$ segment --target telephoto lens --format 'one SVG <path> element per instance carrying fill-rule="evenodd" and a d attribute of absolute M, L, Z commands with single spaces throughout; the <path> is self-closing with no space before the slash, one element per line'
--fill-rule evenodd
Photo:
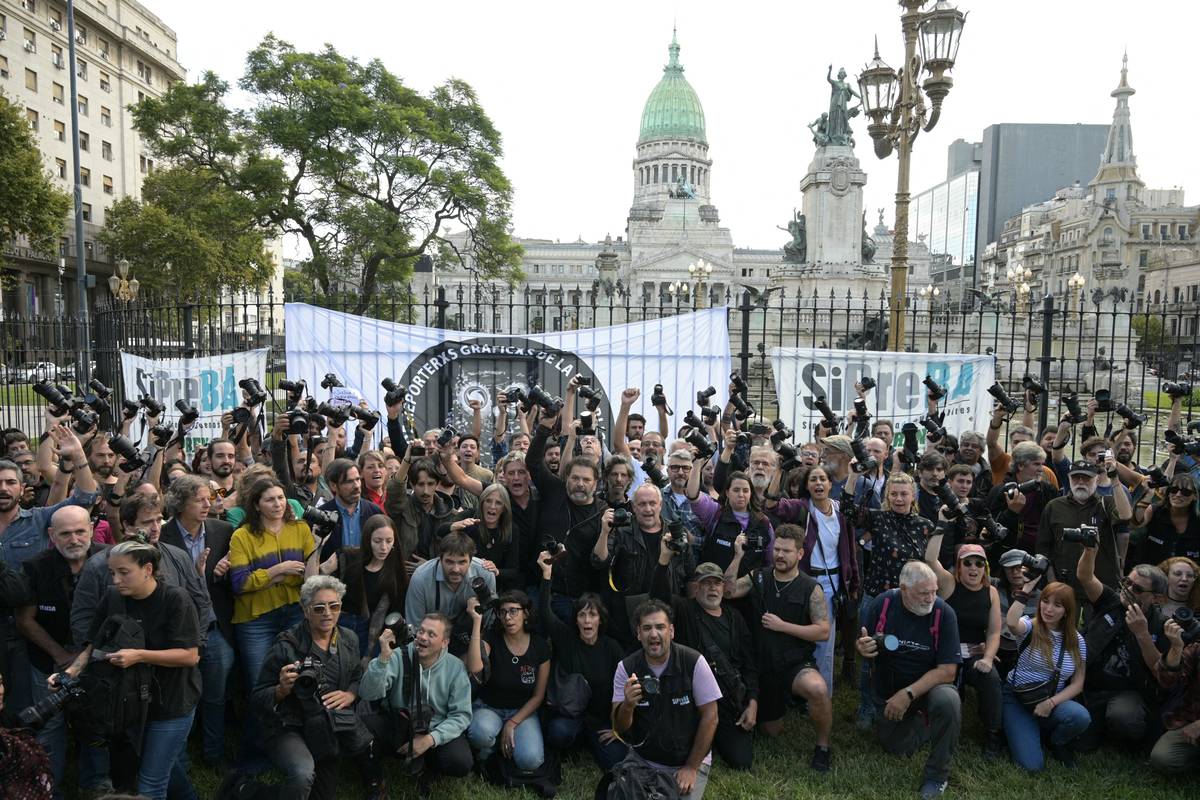
<path fill-rule="evenodd" d="M 996 382 L 991 385 L 987 391 L 1008 414 L 1013 414 L 1021 407 L 1021 403 L 1011 398 L 1000 383 Z"/>
<path fill-rule="evenodd" d="M 704 408 L 708 406 L 712 397 L 716 394 L 716 390 L 714 386 L 710 386 L 705 389 L 696 391 L 697 407 Z"/>
<path fill-rule="evenodd" d="M 940 400 L 946 396 L 948 392 L 947 387 L 936 382 L 931 375 L 927 374 L 922 382 L 927 388 L 928 397 L 935 401 Z"/>
<path fill-rule="evenodd" d="M 858 382 L 862 387 L 864 391 L 869 391 L 873 389 L 877 386 L 876 380 L 872 377 L 868 375 L 865 375 L 860 378 Z"/>
<path fill-rule="evenodd" d="M 333 388 L 343 387 L 344 385 L 334 373 L 326 373 L 323 377 L 320 385 L 323 389 L 330 390 Z"/>

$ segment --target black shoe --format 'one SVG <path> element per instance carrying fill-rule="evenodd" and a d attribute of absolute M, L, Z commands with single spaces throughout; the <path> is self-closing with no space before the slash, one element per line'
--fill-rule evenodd
<path fill-rule="evenodd" d="M 1051 750 L 1052 756 L 1063 764 L 1066 768 L 1073 768 L 1077 767 L 1077 762 L 1075 750 L 1071 745 L 1052 745 Z"/>
<path fill-rule="evenodd" d="M 1002 732 L 987 732 L 983 751 L 985 758 L 992 759 L 998 759 L 1003 757 L 1006 745 L 1005 737 Z"/>
<path fill-rule="evenodd" d="M 251 800 L 256 794 L 258 783 L 253 777 L 239 770 L 230 770 L 224 776 L 214 796 L 215 800 Z"/>
<path fill-rule="evenodd" d="M 432 782 L 428 774 L 422 773 L 417 777 L 417 793 L 419 798 L 427 798 L 432 796 Z"/>
<path fill-rule="evenodd" d="M 388 797 L 386 783 L 382 780 L 377 780 L 367 784 L 365 788 L 365 800 L 387 800 Z"/>
<path fill-rule="evenodd" d="M 823 747 L 819 745 L 815 747 L 810 765 L 815 772 L 822 773 L 827 773 L 831 770 L 832 754 L 830 747 Z"/>

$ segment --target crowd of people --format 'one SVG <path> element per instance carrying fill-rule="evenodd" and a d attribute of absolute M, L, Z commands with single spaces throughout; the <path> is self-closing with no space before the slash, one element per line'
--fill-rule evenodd
<path fill-rule="evenodd" d="M 626 388 L 610 428 L 596 424 L 595 391 L 573 377 L 562 399 L 538 391 L 498 394 L 494 433 L 486 443 L 477 400 L 471 430 L 433 429 L 406 439 L 403 392 L 389 391 L 384 412 L 307 404 L 303 383 L 287 384 L 287 411 L 266 419 L 266 392 L 243 380 L 243 406 L 225 418 L 227 434 L 186 452 L 188 413 L 176 428 L 162 425 L 156 402 L 126 403 L 87 425 L 60 402 L 48 405 L 43 432 L 5 431 L 0 473 L 0 749 L 22 767 L 4 774 L 31 799 L 132 791 L 152 800 L 196 798 L 189 769 L 195 755 L 224 774 L 220 798 L 333 799 L 343 765 L 353 764 L 367 798 L 388 797 L 385 774 L 401 774 L 427 796 L 435 782 L 470 775 L 555 796 L 567 751 L 584 750 L 600 770 L 597 798 L 702 797 L 712 769 L 749 770 L 760 738 L 778 736 L 789 713 L 811 721 L 814 748 L 805 758 L 815 782 L 834 767 L 834 683 L 858 696 L 855 725 L 892 754 L 928 750 L 918 794 L 929 799 L 945 792 L 963 725 L 964 698 L 974 693 L 984 754 L 1032 772 L 1106 745 L 1144 755 L 1155 772 L 1182 773 L 1200 769 L 1200 566 L 1199 443 L 1183 437 L 1181 402 L 1173 404 L 1165 463 L 1137 464 L 1141 420 L 1096 400 L 1039 434 L 1032 418 L 1047 394 L 1032 381 L 1015 404 L 1001 390 L 986 433 L 944 431 L 943 387 L 928 378 L 928 412 L 920 427 L 869 417 L 871 382 L 856 384 L 857 401 L 844 423 L 829 411 L 807 442 L 755 415 L 736 373 L 722 408 L 712 388 L 697 392 L 698 407 L 675 421 L 660 387 L 652 398 L 657 430 L 632 410 L 642 393 Z"/>

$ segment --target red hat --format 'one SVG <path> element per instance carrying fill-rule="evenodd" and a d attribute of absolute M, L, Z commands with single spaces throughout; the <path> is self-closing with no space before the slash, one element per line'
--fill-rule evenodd
<path fill-rule="evenodd" d="M 986 553 L 983 547 L 978 544 L 965 544 L 959 547 L 956 560 L 960 561 L 970 556 L 977 556 L 983 559 L 986 564 L 987 558 Z"/>

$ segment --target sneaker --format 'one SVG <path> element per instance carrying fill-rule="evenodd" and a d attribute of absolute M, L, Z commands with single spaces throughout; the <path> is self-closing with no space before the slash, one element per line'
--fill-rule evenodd
<path fill-rule="evenodd" d="M 944 793 L 949 782 L 945 780 L 940 781 L 927 778 L 920 787 L 919 794 L 923 800 L 932 800 L 935 798 L 940 798 Z"/>
<path fill-rule="evenodd" d="M 864 732 L 869 732 L 874 728 L 875 713 L 874 709 L 868 706 L 860 706 L 858 710 L 855 724 L 858 730 Z"/>
<path fill-rule="evenodd" d="M 815 772 L 822 773 L 828 773 L 831 769 L 832 754 L 830 747 L 815 746 L 810 766 Z"/>
<path fill-rule="evenodd" d="M 1077 764 L 1076 756 L 1074 748 L 1069 745 L 1052 745 L 1051 750 L 1052 756 L 1063 764 L 1066 768 L 1075 768 Z"/>
<path fill-rule="evenodd" d="M 383 780 L 370 782 L 366 787 L 365 796 L 366 800 L 387 800 L 388 796 L 386 784 Z"/>
<path fill-rule="evenodd" d="M 983 752 L 985 757 L 989 759 L 998 759 L 1003 757 L 1006 744 L 1005 738 L 1002 732 L 988 732 L 986 735 Z"/>

